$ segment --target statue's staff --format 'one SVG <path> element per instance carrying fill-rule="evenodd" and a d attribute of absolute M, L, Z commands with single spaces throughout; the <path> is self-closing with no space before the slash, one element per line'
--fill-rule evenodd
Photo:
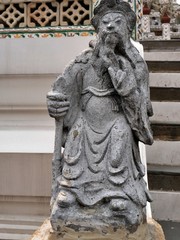
<path fill-rule="evenodd" d="M 57 177 L 59 177 L 62 173 L 62 167 L 63 165 L 61 153 L 62 142 L 63 130 L 63 118 L 66 114 L 68 109 L 69 109 L 69 101 L 67 101 L 67 97 L 63 94 L 58 91 L 60 85 L 64 79 L 60 76 L 55 82 L 53 85 L 52 90 L 47 94 L 48 102 L 48 107 L 51 111 L 49 112 L 51 117 L 55 118 L 55 133 L 54 152 L 52 162 L 52 194 L 50 206 L 52 207 L 56 198 L 57 192 Z M 50 114 L 53 113 L 53 115 Z"/>

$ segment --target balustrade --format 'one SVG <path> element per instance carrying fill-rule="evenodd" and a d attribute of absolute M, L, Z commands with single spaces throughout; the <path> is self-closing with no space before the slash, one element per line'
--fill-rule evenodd
<path fill-rule="evenodd" d="M 55 37 L 70 36 L 79 35 L 83 36 L 94 35 L 94 30 L 90 22 L 93 12 L 93 5 L 97 0 L 0 0 L 0 38 L 16 38 L 25 37 L 29 38 L 36 37 Z M 137 28 L 135 34 L 140 36 L 142 32 L 140 23 L 142 14 L 142 0 L 126 0 L 137 13 Z"/>

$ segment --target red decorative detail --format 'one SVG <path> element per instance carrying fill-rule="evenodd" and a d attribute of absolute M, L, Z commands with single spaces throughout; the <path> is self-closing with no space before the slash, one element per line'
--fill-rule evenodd
<path fill-rule="evenodd" d="M 164 23 L 170 23 L 170 18 L 166 12 L 165 12 L 161 19 L 161 22 Z"/>
<path fill-rule="evenodd" d="M 143 8 L 143 15 L 149 15 L 151 11 L 151 10 L 148 6 L 147 2 L 145 2 Z"/>

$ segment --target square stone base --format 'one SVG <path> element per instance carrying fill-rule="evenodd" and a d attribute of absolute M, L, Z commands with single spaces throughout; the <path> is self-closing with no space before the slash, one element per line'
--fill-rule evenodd
<path fill-rule="evenodd" d="M 109 228 L 109 232 L 104 233 L 103 235 L 93 231 L 94 232 L 76 232 L 72 230 L 67 229 L 67 231 L 63 231 L 63 234 L 60 233 L 58 234 L 53 231 L 49 220 L 47 219 L 37 231 L 35 232 L 30 240 L 120 240 L 118 239 L 127 240 L 165 240 L 165 237 L 161 227 L 156 221 L 152 219 L 148 219 L 147 223 L 143 224 L 139 226 L 136 232 L 132 233 L 128 232 L 126 229 L 122 229 L 122 228 L 115 231 L 114 230 Z"/>

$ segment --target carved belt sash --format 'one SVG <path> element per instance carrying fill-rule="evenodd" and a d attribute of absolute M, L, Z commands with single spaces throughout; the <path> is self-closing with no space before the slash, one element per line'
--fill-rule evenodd
<path fill-rule="evenodd" d="M 112 111 L 120 112 L 119 111 L 119 105 L 117 99 L 117 97 L 115 89 L 112 88 L 108 89 L 98 89 L 94 87 L 90 86 L 88 87 L 81 92 L 82 96 L 81 107 L 82 111 L 84 111 L 88 102 L 92 96 L 101 97 L 111 96 L 110 97 L 110 98 L 112 102 Z"/>

